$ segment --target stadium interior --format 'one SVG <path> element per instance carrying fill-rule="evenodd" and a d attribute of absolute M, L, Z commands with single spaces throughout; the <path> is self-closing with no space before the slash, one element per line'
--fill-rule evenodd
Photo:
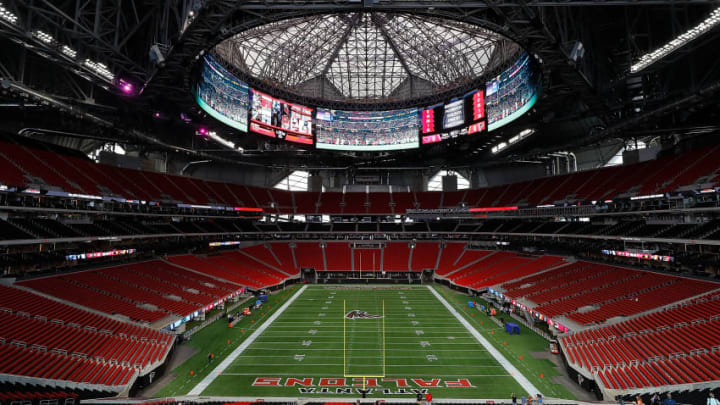
<path fill-rule="evenodd" d="M 334 0 L 0 0 L 0 405 L 148 404 L 287 404 L 456 403 L 717 405 L 720 392 L 720 97 L 720 2 L 700 0 Z"/>

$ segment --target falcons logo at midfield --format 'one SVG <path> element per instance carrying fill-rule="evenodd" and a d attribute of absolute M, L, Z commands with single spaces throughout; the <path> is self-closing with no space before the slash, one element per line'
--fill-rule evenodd
<path fill-rule="evenodd" d="M 344 316 L 348 319 L 373 319 L 382 318 L 382 316 L 381 315 L 369 314 L 368 312 L 356 310 L 354 310 L 349 312 Z"/>

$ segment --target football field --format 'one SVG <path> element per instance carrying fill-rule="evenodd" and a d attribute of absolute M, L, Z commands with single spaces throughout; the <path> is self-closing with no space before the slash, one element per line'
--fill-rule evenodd
<path fill-rule="evenodd" d="M 463 325 L 440 300 L 440 295 L 425 286 L 338 285 L 314 285 L 299 289 L 280 310 L 240 346 L 231 353 L 201 380 L 193 380 L 192 394 L 223 396 L 293 396 L 359 396 L 364 389 L 368 397 L 414 397 L 418 391 L 428 390 L 437 398 L 506 398 L 512 392 L 527 393 L 528 381 L 521 385 L 516 379 L 523 381 L 522 375 L 511 375 L 512 365 L 501 365 L 478 340 L 478 332 Z"/>

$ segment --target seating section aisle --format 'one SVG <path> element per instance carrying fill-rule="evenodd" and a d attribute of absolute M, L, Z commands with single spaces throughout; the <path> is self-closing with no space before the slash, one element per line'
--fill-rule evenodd
<path fill-rule="evenodd" d="M 584 271 L 589 264 L 585 262 L 577 262 L 537 275 L 532 276 L 521 280 L 504 283 L 498 290 L 503 291 L 506 296 L 513 298 L 526 297 L 538 304 L 546 302 L 540 295 L 546 293 L 550 294 L 554 291 L 561 291 L 564 287 L 569 286 L 578 281 L 596 275 L 598 276 L 610 270 L 608 267 L 605 271 L 597 270 L 591 273 Z"/>
<path fill-rule="evenodd" d="M 465 251 L 466 243 L 451 242 L 447 242 L 445 247 L 440 250 L 440 260 L 437 267 L 436 272 L 437 275 L 444 276 L 448 274 L 456 269 L 456 263 Z"/>
<path fill-rule="evenodd" d="M 560 337 L 560 343 L 571 365 L 595 374 L 606 388 L 620 390 L 648 388 L 679 384 L 707 382 L 720 380 L 720 355 L 715 350 L 720 344 L 720 336 L 716 332 L 720 326 L 720 293 L 716 291 L 666 309 L 644 315 L 615 324 L 568 334 Z"/>
<path fill-rule="evenodd" d="M 366 213 L 402 213 L 417 206 L 421 208 L 456 207 L 462 200 L 470 206 L 505 205 L 523 203 L 531 205 L 576 199 L 581 200 L 599 200 L 630 192 L 644 194 L 664 193 L 689 185 L 708 187 L 718 184 L 720 178 L 717 174 L 720 163 L 715 157 L 720 147 L 704 148 L 677 155 L 631 165 L 599 169 L 476 190 L 450 193 L 434 192 L 403 192 L 375 194 L 356 193 L 348 194 L 335 192 L 321 193 L 295 193 L 207 181 L 188 177 L 118 168 L 88 161 L 76 157 L 0 141 L 0 183 L 12 186 L 34 186 L 63 190 L 75 193 L 117 195 L 129 198 L 154 201 L 183 201 L 189 203 L 258 206 L 275 213 Z"/>
<path fill-rule="evenodd" d="M 279 242 L 266 245 L 258 245 L 244 248 L 240 251 L 247 256 L 267 266 L 261 266 L 264 268 L 271 267 L 270 272 L 283 280 L 288 275 L 298 275 L 299 269 L 295 268 L 293 262 L 292 251 L 288 243 Z"/>
<path fill-rule="evenodd" d="M 75 392 L 68 392 L 57 390 L 31 391 L 19 384 L 2 384 L 0 387 L 0 404 L 8 405 L 21 404 L 27 405 L 30 403 L 55 404 L 66 405 L 78 403 L 79 394 Z"/>
<path fill-rule="evenodd" d="M 8 309 L 12 312 L 23 312 L 35 317 L 43 318 L 88 329 L 93 329 L 114 335 L 126 336 L 134 340 L 145 340 L 161 344 L 169 344 L 173 338 L 171 334 L 144 327 L 122 322 L 43 297 L 25 290 L 0 285 L 0 308 Z"/>
<path fill-rule="evenodd" d="M 129 383 L 134 375 L 158 366 L 166 357 L 174 341 L 173 335 L 157 330 L 122 322 L 49 299 L 19 288 L 0 286 L 0 344 L 0 368 L 5 373 L 31 377 L 55 379 L 77 383 L 121 386 Z"/>
<path fill-rule="evenodd" d="M 464 277 L 464 280 L 456 280 L 457 284 L 470 287 L 474 289 L 480 289 L 503 283 L 510 280 L 514 280 L 531 275 L 562 263 L 562 257 L 552 256 L 542 256 L 540 257 L 514 257 L 502 262 L 495 266 L 481 269 Z"/>
<path fill-rule="evenodd" d="M 505 295 L 513 299 L 524 298 L 538 305 L 533 308 L 537 312 L 549 317 L 564 315 L 576 322 L 585 325 L 602 322 L 613 317 L 632 315 L 713 290 L 718 286 L 713 283 L 630 269 L 601 264 L 579 261 L 570 265 L 561 267 L 544 273 L 536 277 L 532 277 L 500 286 Z"/>
<path fill-rule="evenodd" d="M 195 309 L 210 305 L 217 301 L 226 299 L 239 289 L 233 289 L 226 285 L 222 288 L 212 287 L 199 283 L 193 279 L 193 273 L 185 270 L 180 269 L 158 260 L 153 261 L 145 262 L 105 269 L 98 271 L 105 276 L 122 282 L 132 287 L 137 287 L 152 293 L 161 295 L 165 297 L 169 297 L 173 300 L 180 301 L 192 304 Z M 172 268 L 172 275 L 157 273 L 167 268 Z"/>
<path fill-rule="evenodd" d="M 280 262 L 278 265 L 279 269 L 286 273 L 291 275 L 295 275 L 299 274 L 299 269 L 294 265 L 293 258 L 293 250 L 288 243 L 272 243 L 270 246 L 272 251 L 274 255 Z"/>
<path fill-rule="evenodd" d="M 515 256 L 513 252 L 476 250 L 466 250 L 457 263 L 457 270 L 449 275 L 448 278 L 456 284 L 458 279 L 464 280 L 465 276 L 472 274 L 480 269 L 501 263 Z"/>
<path fill-rule="evenodd" d="M 251 278 L 265 287 L 280 284 L 289 277 L 287 275 L 269 266 L 258 261 L 251 256 L 245 253 L 246 248 L 239 251 L 224 252 L 220 255 L 234 262 L 236 266 L 236 268 L 241 270 Z"/>
<path fill-rule="evenodd" d="M 167 314 L 158 310 L 153 310 L 137 307 L 135 303 L 128 299 L 118 297 L 105 292 L 100 292 L 92 289 L 88 286 L 74 283 L 60 276 L 55 277 L 39 279 L 21 282 L 18 284 L 28 287 L 46 294 L 112 315 L 116 314 L 126 316 L 133 320 L 141 322 L 153 323 L 167 316 Z"/>
<path fill-rule="evenodd" d="M 8 344 L 0 344 L 0 368 L 6 374 L 45 379 L 60 380 L 76 383 L 109 386 L 126 386 L 137 373 L 137 369 L 120 365 L 108 364 L 101 362 L 63 354 L 30 349 Z"/>
<path fill-rule="evenodd" d="M 185 302 L 179 299 L 175 300 L 164 297 L 163 295 L 145 288 L 138 287 L 119 280 L 118 278 L 124 279 L 128 278 L 116 273 L 114 268 L 70 274 L 61 277 L 77 285 L 81 285 L 94 290 L 99 291 L 105 294 L 128 300 L 138 306 L 149 305 L 154 307 L 167 314 L 172 314 L 180 316 L 185 316 L 197 310 L 200 306 Z M 52 277 L 46 282 L 53 282 Z"/>
<path fill-rule="evenodd" d="M 24 281 L 18 284 L 106 313 L 124 315 L 135 321 L 152 323 L 167 317 L 179 318 L 185 316 L 217 301 L 226 299 L 242 287 L 179 268 L 158 260 L 145 262 Z"/>
<path fill-rule="evenodd" d="M 247 286 L 253 288 L 259 287 L 256 283 L 244 277 L 240 274 L 231 271 L 221 266 L 219 266 L 198 256 L 191 255 L 167 256 L 168 261 L 179 266 L 192 270 L 195 272 L 203 274 L 209 277 L 219 279 L 239 287 L 242 286 Z"/>
<path fill-rule="evenodd" d="M 259 289 L 280 284 L 290 276 L 278 271 L 239 251 L 223 252 L 217 255 L 205 256 L 184 255 L 168 257 L 167 260 L 180 266 L 229 282 L 255 289 Z"/>

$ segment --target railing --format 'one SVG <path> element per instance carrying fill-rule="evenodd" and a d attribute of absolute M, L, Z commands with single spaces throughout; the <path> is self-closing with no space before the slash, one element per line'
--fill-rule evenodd
<path fill-rule="evenodd" d="M 204 328 L 206 326 L 215 321 L 219 319 L 226 313 L 230 312 L 244 304 L 254 297 L 251 296 L 242 301 L 239 301 L 231 306 L 227 306 L 226 308 L 209 318 L 206 318 L 202 323 L 183 333 L 183 338 L 187 339 Z"/>
<path fill-rule="evenodd" d="M 10 246 L 57 243 L 101 241 L 114 241 L 136 239 L 194 237 L 219 237 L 242 238 L 243 240 L 274 239 L 286 241 L 291 239 L 300 240 L 307 239 L 315 241 L 335 241 L 341 238 L 345 240 L 359 240 L 370 235 L 381 235 L 385 237 L 398 238 L 427 235 L 432 235 L 432 240 L 442 240 L 447 236 L 455 240 L 469 241 L 473 236 L 485 236 L 492 237 L 496 236 L 565 239 L 581 239 L 604 240 L 634 242 L 651 242 L 671 244 L 720 246 L 720 240 L 685 239 L 671 238 L 641 237 L 632 237 L 612 235 L 567 234 L 491 232 L 450 232 L 428 231 L 388 232 L 366 232 L 362 231 L 346 232 L 311 231 L 286 231 L 246 232 L 236 231 L 238 232 L 186 233 L 173 233 L 139 234 L 107 236 L 97 236 L 8 240 L 0 240 L 0 246 Z"/>

